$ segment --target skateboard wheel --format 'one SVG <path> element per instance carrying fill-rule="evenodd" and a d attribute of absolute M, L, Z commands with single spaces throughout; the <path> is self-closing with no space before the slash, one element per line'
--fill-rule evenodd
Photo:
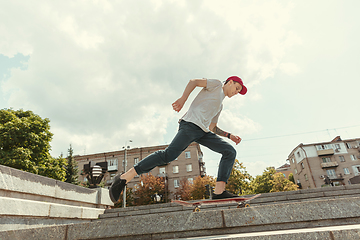
<path fill-rule="evenodd" d="M 250 204 L 245 204 L 244 208 L 245 206 L 245 208 L 250 207 Z"/>
<path fill-rule="evenodd" d="M 200 212 L 200 208 L 199 207 L 195 207 L 193 211 L 194 212 Z"/>
<path fill-rule="evenodd" d="M 245 204 L 243 203 L 239 203 L 237 207 L 237 208 L 241 208 L 245 207 Z"/>

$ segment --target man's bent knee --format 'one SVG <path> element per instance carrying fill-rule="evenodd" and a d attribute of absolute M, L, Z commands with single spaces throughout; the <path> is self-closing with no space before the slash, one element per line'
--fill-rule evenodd
<path fill-rule="evenodd" d="M 225 152 L 224 154 L 226 154 L 229 159 L 235 159 L 236 157 L 237 152 L 236 151 L 234 147 L 230 146 L 229 147 Z"/>

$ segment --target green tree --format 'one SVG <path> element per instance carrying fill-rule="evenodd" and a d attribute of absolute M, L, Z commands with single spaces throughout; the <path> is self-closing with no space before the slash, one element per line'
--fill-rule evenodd
<path fill-rule="evenodd" d="M 273 180 L 272 176 L 276 173 L 276 170 L 275 169 L 271 167 L 267 167 L 264 171 L 262 175 L 259 175 L 254 178 L 250 185 L 254 194 L 261 193 L 266 193 L 270 192 L 273 186 L 271 180 Z"/>
<path fill-rule="evenodd" d="M 51 157 L 46 161 L 41 162 L 38 167 L 38 174 L 44 176 L 58 180 L 63 181 L 65 181 L 66 177 L 66 172 L 65 168 L 67 164 L 67 160 L 61 156 L 57 158 L 54 158 Z"/>
<path fill-rule="evenodd" d="M 235 162 L 226 186 L 226 190 L 234 194 L 239 195 L 247 193 L 251 190 L 250 185 L 250 183 L 252 179 L 251 175 L 246 171 L 246 167 L 236 159 L 235 158 Z"/>
<path fill-rule="evenodd" d="M 298 186 L 289 180 L 283 175 L 285 174 L 278 172 L 280 173 L 276 173 L 272 176 L 272 180 L 270 181 L 272 185 L 272 190 L 271 188 L 270 192 L 278 192 L 289 191 L 293 191 L 298 190 Z"/>
<path fill-rule="evenodd" d="M 127 207 L 132 206 L 134 205 L 134 201 L 132 188 L 126 187 L 126 205 Z M 121 194 L 119 199 L 117 203 L 114 204 L 114 208 L 121 208 L 123 205 L 123 195 Z"/>
<path fill-rule="evenodd" d="M 71 183 L 77 185 L 79 184 L 78 179 L 78 167 L 77 163 L 73 157 L 73 150 L 71 144 L 68 150 L 67 164 L 66 167 L 66 177 L 65 182 Z"/>
<path fill-rule="evenodd" d="M 51 148 L 50 143 L 53 135 L 50 131 L 49 119 L 47 118 L 43 119 L 31 111 L 24 111 L 21 109 L 16 111 L 11 109 L 0 109 L 0 164 L 19 169 L 25 171 L 53 178 L 64 181 L 65 164 L 62 158 L 52 158 L 49 152 Z"/>
<path fill-rule="evenodd" d="M 293 173 L 290 173 L 289 176 L 289 180 L 295 184 L 295 181 Z"/>

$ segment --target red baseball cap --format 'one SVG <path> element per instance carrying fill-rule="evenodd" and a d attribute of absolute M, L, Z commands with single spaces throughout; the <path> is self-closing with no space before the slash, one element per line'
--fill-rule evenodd
<path fill-rule="evenodd" d="M 244 95 L 247 93 L 247 89 L 243 83 L 242 79 L 236 76 L 233 76 L 229 77 L 226 81 L 226 82 L 232 80 L 239 83 L 242 87 L 242 89 L 239 93 L 239 94 Z"/>

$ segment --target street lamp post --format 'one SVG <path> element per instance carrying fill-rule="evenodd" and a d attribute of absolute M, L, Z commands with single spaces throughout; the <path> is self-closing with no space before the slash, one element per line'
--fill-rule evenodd
<path fill-rule="evenodd" d="M 122 148 L 125 148 L 124 153 L 124 172 L 126 172 L 127 162 L 127 148 L 130 148 L 130 146 L 127 146 L 128 141 L 126 141 L 125 144 L 126 145 Z M 123 191 L 123 208 L 126 208 L 126 185 Z M 129 140 L 129 142 L 132 142 L 132 140 Z"/>

